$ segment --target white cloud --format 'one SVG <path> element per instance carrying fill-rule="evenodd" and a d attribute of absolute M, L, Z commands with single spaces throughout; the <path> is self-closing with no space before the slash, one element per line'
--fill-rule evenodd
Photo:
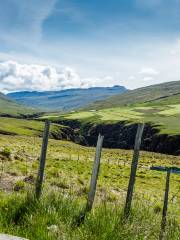
<path fill-rule="evenodd" d="M 135 76 L 131 75 L 129 78 L 129 80 L 135 80 Z"/>
<path fill-rule="evenodd" d="M 144 76 L 143 81 L 151 81 L 155 79 L 152 77 L 145 77 Z"/>
<path fill-rule="evenodd" d="M 82 79 L 79 75 L 74 69 L 67 67 L 62 68 L 61 70 L 57 70 L 57 68 L 51 66 L 45 65 L 39 65 L 21 64 L 15 61 L 6 61 L 0 63 L 0 91 L 5 92 L 16 91 L 29 90 L 31 91 L 36 90 L 40 91 L 55 90 L 59 90 L 73 88 L 85 88 L 97 86 L 101 86 L 105 85 L 108 86 L 112 86 L 113 80 L 112 76 L 108 76 L 100 78 L 86 78 Z"/>
<path fill-rule="evenodd" d="M 139 73 L 139 74 L 152 75 L 158 75 L 160 72 L 157 70 L 153 68 L 149 67 L 145 67 L 141 69 Z"/>

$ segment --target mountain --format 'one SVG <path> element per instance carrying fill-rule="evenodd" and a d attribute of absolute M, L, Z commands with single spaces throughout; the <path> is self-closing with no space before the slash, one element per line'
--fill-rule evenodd
<path fill-rule="evenodd" d="M 86 109 L 92 109 L 90 108 L 96 109 L 100 109 L 116 107 L 123 106 L 128 106 L 145 103 L 150 105 L 158 103 L 158 102 L 162 104 L 164 103 L 168 104 L 169 100 L 172 104 L 173 102 L 175 103 L 179 102 L 180 104 L 180 81 L 172 81 L 174 82 L 170 82 L 139 88 L 134 90 L 130 90 L 122 94 L 120 94 L 110 97 L 105 100 L 101 101 L 98 101 L 86 107 Z"/>
<path fill-rule="evenodd" d="M 80 89 L 80 88 L 57 91 L 53 91 L 37 92 L 38 91 L 29 92 L 31 91 L 15 92 L 7 94 L 7 96 L 19 103 L 29 106 L 38 108 L 42 110 L 55 111 L 66 111 L 75 109 L 83 107 L 95 101 L 100 100 L 106 99 L 106 98 L 117 94 L 121 94 L 127 91 L 126 87 L 120 86 L 116 86 L 112 87 L 96 87 L 85 89 Z"/>
<path fill-rule="evenodd" d="M 0 116 L 22 116 L 30 114 L 30 115 L 35 113 L 37 110 L 35 111 L 34 109 L 26 107 L 13 101 L 8 97 L 5 95 L 1 93 L 0 94 Z"/>

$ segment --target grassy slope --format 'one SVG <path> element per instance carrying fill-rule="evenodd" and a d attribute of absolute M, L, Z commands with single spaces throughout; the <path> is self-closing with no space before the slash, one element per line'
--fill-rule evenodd
<path fill-rule="evenodd" d="M 111 97 L 104 101 L 99 101 L 87 107 L 87 109 L 99 109 L 113 107 L 126 106 L 143 103 L 148 103 L 150 100 L 151 104 L 153 100 L 159 99 L 163 100 L 161 98 L 169 96 L 180 93 L 180 81 L 174 81 L 176 82 L 171 82 L 159 84 L 133 90 L 120 95 L 118 95 Z M 180 100 L 180 95 L 177 95 L 178 100 Z"/>
<path fill-rule="evenodd" d="M 0 94 L 0 115 L 5 114 L 13 116 L 17 116 L 21 115 L 32 114 L 37 112 L 38 111 L 31 108 L 25 107 L 22 105 L 16 103 L 11 100 L 1 93 Z"/>
<path fill-rule="evenodd" d="M 23 196 L 26 191 L 33 183 L 24 182 L 25 177 L 31 176 L 35 181 L 38 167 L 38 158 L 40 153 L 41 143 L 41 138 L 17 136 L 12 137 L 0 135 L 0 147 L 1 151 L 8 146 L 12 155 L 11 160 L 7 158 L 0 162 L 1 176 L 0 187 L 2 188 L 0 206 L 0 231 L 24 236 L 30 239 L 46 240 L 53 239 L 89 239 L 151 239 L 158 239 L 161 214 L 165 181 L 165 174 L 148 170 L 151 165 L 159 165 L 178 166 L 180 158 L 176 157 L 152 153 L 142 152 L 138 168 L 135 192 L 133 205 L 134 209 L 134 215 L 128 223 L 119 222 L 125 199 L 132 156 L 132 151 L 121 150 L 103 149 L 100 173 L 97 189 L 97 196 L 95 202 L 95 208 L 92 214 L 86 219 L 85 224 L 78 228 L 72 228 L 71 224 L 75 216 L 85 204 L 92 169 L 92 165 L 95 152 L 94 148 L 83 147 L 73 143 L 64 141 L 58 141 L 50 139 L 49 143 L 46 166 L 44 195 L 40 204 L 34 205 L 25 203 Z M 170 197 L 168 213 L 168 235 L 166 239 L 172 239 L 177 240 L 179 236 L 177 224 L 180 220 L 178 212 L 180 211 L 179 175 L 172 174 L 171 180 Z M 5 194 L 4 190 L 11 192 L 15 186 L 20 186 L 20 191 L 16 194 Z M 46 228 L 54 224 L 58 226 L 58 231 L 52 232 Z M 49 188 L 54 194 L 48 192 Z M 0 154 L 0 160 L 1 159 L 3 155 Z M 18 222 L 18 217 L 21 217 Z"/>
<path fill-rule="evenodd" d="M 17 135 L 36 136 L 42 136 L 44 129 L 44 122 L 37 121 L 33 120 L 28 120 L 22 119 L 10 118 L 2 117 L 4 118 L 0 118 L 0 133 L 7 135 Z M 63 128 L 63 126 L 60 126 L 55 124 L 51 124 L 51 130 L 53 133 L 58 132 L 56 133 L 60 133 L 60 127 Z"/>

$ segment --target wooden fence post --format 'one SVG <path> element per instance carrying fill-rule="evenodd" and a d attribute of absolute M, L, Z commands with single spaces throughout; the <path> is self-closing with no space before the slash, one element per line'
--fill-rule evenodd
<path fill-rule="evenodd" d="M 163 210 L 162 217 L 161 230 L 159 239 L 161 240 L 163 239 L 166 225 L 166 219 L 167 221 L 166 217 L 167 215 L 168 201 L 169 189 L 170 179 L 170 175 L 171 171 L 169 169 L 167 172 L 166 181 L 166 185 L 164 197 L 164 201 Z"/>
<path fill-rule="evenodd" d="M 87 202 L 86 211 L 91 211 L 93 204 L 95 196 L 97 181 L 99 172 L 100 164 L 101 154 L 103 142 L 104 137 L 99 134 L 96 149 L 95 159 L 94 161 L 93 170 L 91 178 L 89 194 L 88 193 L 88 198 Z"/>
<path fill-rule="evenodd" d="M 134 152 L 131 167 L 131 171 L 130 175 L 128 188 L 126 200 L 124 212 L 125 216 L 128 217 L 130 212 L 132 199 L 133 195 L 134 186 L 135 182 L 137 167 L 138 166 L 139 154 L 141 142 L 143 132 L 144 128 L 144 124 L 138 124 L 138 126 L 135 141 Z"/>
<path fill-rule="evenodd" d="M 166 184 L 164 196 L 164 202 L 162 216 L 161 228 L 160 232 L 159 237 L 160 240 L 164 239 L 164 235 L 166 226 L 166 221 L 167 221 L 166 217 L 167 215 L 168 201 L 169 189 L 170 181 L 170 177 L 171 173 L 180 174 L 180 168 L 176 167 L 171 167 L 157 166 L 153 166 L 149 169 L 152 170 L 154 170 L 163 172 L 167 172 L 166 180 Z"/>
<path fill-rule="evenodd" d="M 38 174 L 36 182 L 36 191 L 35 189 L 36 198 L 38 198 L 39 199 L 41 195 L 43 179 L 44 177 L 44 173 L 46 157 L 48 143 L 48 139 L 49 135 L 50 124 L 49 120 L 46 120 L 45 125 L 43 136 L 42 146 L 41 151 L 40 162 L 39 167 Z"/>

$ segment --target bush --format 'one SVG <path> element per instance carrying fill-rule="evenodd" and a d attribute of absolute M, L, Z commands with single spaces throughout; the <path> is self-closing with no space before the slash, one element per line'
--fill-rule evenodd
<path fill-rule="evenodd" d="M 2 153 L 2 155 L 8 158 L 10 158 L 11 154 L 11 149 L 7 147 L 3 149 L 1 153 Z"/>

